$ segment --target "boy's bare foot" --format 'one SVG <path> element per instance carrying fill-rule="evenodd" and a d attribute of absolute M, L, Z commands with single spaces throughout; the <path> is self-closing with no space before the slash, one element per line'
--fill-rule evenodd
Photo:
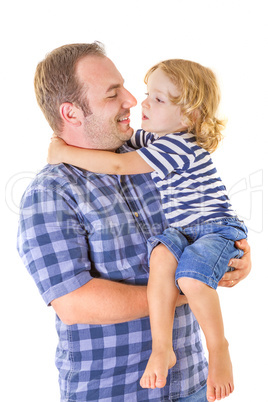
<path fill-rule="evenodd" d="M 156 351 L 152 352 L 143 375 L 140 381 L 141 388 L 151 388 L 151 389 L 164 387 L 166 383 L 166 379 L 168 374 L 168 370 L 176 364 L 176 357 L 174 352 L 171 348 L 171 350 L 160 351 Z"/>
<path fill-rule="evenodd" d="M 220 400 L 228 396 L 233 392 L 234 388 L 233 375 L 232 370 L 232 366 L 228 348 L 228 344 L 226 341 L 226 344 L 220 348 L 214 349 L 213 351 L 209 351 L 209 368 L 207 384 L 207 398 L 209 402 L 212 402 L 216 400 Z"/>

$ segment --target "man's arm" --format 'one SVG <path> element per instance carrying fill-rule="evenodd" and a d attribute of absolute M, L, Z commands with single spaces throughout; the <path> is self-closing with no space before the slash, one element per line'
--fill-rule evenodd
<path fill-rule="evenodd" d="M 67 324 L 79 323 L 90 324 L 98 323 L 103 324 L 128 321 L 147 316 L 149 312 L 147 301 L 146 286 L 136 286 L 91 277 L 91 265 L 88 259 L 88 248 L 87 235 L 81 226 L 76 213 L 76 204 L 70 196 L 66 201 L 64 196 L 65 192 L 61 196 L 62 185 L 57 187 L 57 193 L 50 183 L 45 182 L 41 189 L 28 192 L 23 202 L 19 228 L 18 245 L 19 252 L 29 272 L 35 281 L 46 303 L 52 305 L 60 318 Z M 238 269 L 231 276 L 237 275 L 239 269 L 239 278 L 234 279 L 238 281 L 246 277 L 250 270 L 250 256 L 248 244 L 241 241 L 241 245 L 246 244 L 244 257 L 240 260 L 234 260 L 234 267 Z M 186 299 L 179 295 L 178 305 L 186 303 Z"/>
<path fill-rule="evenodd" d="M 78 324 L 92 324 L 101 325 L 118 323 L 138 319 L 149 315 L 147 296 L 147 286 L 134 286 L 101 279 L 92 279 L 91 281 L 74 291 L 52 301 L 51 304 L 62 321 L 67 325 Z M 229 265 L 236 270 L 226 273 L 223 278 L 219 283 L 220 286 L 227 287 L 232 287 L 247 277 L 251 269 L 251 258 L 250 247 L 247 241 L 244 239 L 236 243 L 236 246 L 244 251 L 244 256 L 240 259 L 231 259 Z M 186 296 L 178 295 L 177 306 L 187 303 Z"/>
<path fill-rule="evenodd" d="M 129 321 L 148 316 L 149 314 L 147 295 L 147 286 L 140 286 L 126 285 L 121 283 L 109 281 L 102 279 L 93 279 L 80 288 L 66 295 L 52 301 L 51 304 L 60 318 L 64 323 L 69 325 L 76 324 L 114 324 L 122 322 Z M 236 243 L 237 247 L 244 251 L 243 257 L 239 259 L 231 259 L 230 266 L 236 269 L 231 272 L 227 272 L 219 283 L 220 286 L 231 287 L 235 285 L 247 277 L 251 269 L 251 259 L 250 248 L 247 240 L 243 239 Z M 186 296 L 178 295 L 177 307 L 187 303 Z"/>
<path fill-rule="evenodd" d="M 60 319 L 67 325 L 80 324 L 87 324 L 98 325 L 113 324 L 137 319 L 149 315 L 146 291 L 146 286 L 138 286 L 128 285 L 103 279 L 94 278 L 84 285 L 76 290 L 54 300 L 51 303 Z"/>
<path fill-rule="evenodd" d="M 147 296 L 147 287 L 143 286 L 129 285 L 102 279 L 96 278 L 74 291 L 52 301 L 51 304 L 60 318 L 66 325 L 81 324 L 101 325 L 110 324 L 114 324 L 138 319 L 149 315 Z M 177 307 L 187 303 L 186 297 L 178 294 Z"/>

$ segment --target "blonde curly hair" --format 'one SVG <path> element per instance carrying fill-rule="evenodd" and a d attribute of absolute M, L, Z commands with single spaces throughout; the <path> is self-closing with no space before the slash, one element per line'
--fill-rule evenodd
<path fill-rule="evenodd" d="M 221 132 L 225 127 L 225 120 L 220 120 L 215 116 L 220 102 L 220 92 L 215 75 L 211 70 L 195 62 L 179 59 L 169 59 L 161 62 L 150 68 L 145 77 L 144 82 L 147 84 L 149 76 L 158 68 L 162 69 L 177 87 L 180 94 L 176 97 L 170 95 L 171 102 L 180 106 L 184 119 L 184 124 L 188 127 L 188 131 L 194 134 L 198 145 L 211 153 L 215 151 L 223 137 Z"/>

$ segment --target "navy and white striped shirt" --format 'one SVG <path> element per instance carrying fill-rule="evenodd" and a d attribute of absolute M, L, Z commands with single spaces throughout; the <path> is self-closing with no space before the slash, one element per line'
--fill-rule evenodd
<path fill-rule="evenodd" d="M 202 222 L 218 218 L 227 217 L 234 217 L 236 214 L 231 205 L 224 186 L 214 166 L 209 153 L 198 145 L 193 134 L 186 132 L 172 133 L 159 138 L 158 135 L 146 132 L 143 130 L 138 130 L 131 139 L 131 144 L 137 151 L 142 158 L 153 168 L 152 177 L 161 195 L 162 203 L 164 212 L 169 225 L 174 227 L 198 224 Z"/>
<path fill-rule="evenodd" d="M 22 200 L 18 239 L 18 250 L 30 274 L 34 280 L 46 304 L 50 304 L 52 300 L 75 290 L 96 277 L 128 284 L 146 285 L 148 278 L 147 253 L 147 239 L 153 235 L 160 234 L 167 226 L 161 206 L 159 194 L 149 174 L 144 175 L 122 176 L 95 174 L 67 165 L 61 164 L 56 166 L 46 166 L 26 190 Z M 125 402 L 168 401 L 195 393 L 206 383 L 207 373 L 207 366 L 202 347 L 199 327 L 188 305 L 176 309 L 173 335 L 177 364 L 170 370 L 167 385 L 162 389 L 149 390 L 140 388 L 139 382 L 151 352 L 151 331 L 148 317 L 128 322 L 111 325 L 65 325 L 56 315 L 56 326 L 59 338 L 56 356 L 62 402 L 77 401 Z"/>

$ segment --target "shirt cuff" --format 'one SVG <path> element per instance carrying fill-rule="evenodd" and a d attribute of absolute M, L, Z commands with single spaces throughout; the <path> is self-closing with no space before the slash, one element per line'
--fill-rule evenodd
<path fill-rule="evenodd" d="M 52 287 L 42 294 L 42 296 L 46 304 L 48 305 L 55 299 L 65 295 L 81 287 L 87 283 L 92 279 L 93 279 L 88 271 L 84 271 L 75 276 L 70 278 L 64 282 L 62 282 Z"/>

